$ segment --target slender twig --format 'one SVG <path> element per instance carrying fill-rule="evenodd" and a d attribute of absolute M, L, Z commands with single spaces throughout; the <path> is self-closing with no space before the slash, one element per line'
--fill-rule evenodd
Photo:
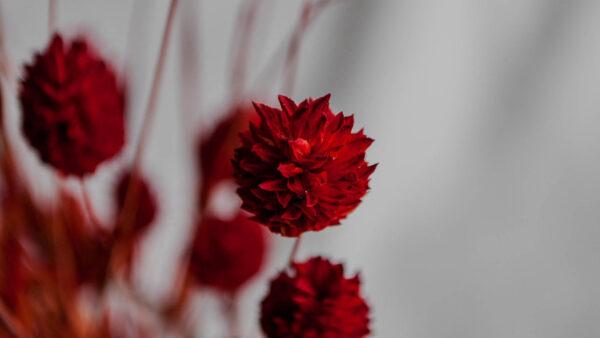
<path fill-rule="evenodd" d="M 236 295 L 228 295 L 224 300 L 224 314 L 226 318 L 227 322 L 228 330 L 228 337 L 237 338 L 241 337 L 240 331 L 238 311 L 238 300 Z"/>
<path fill-rule="evenodd" d="M 56 25 L 56 12 L 57 3 L 56 5 L 57 0 L 49 0 L 48 7 L 49 5 L 48 16 L 48 32 L 50 36 L 54 33 Z"/>
<path fill-rule="evenodd" d="M 301 235 L 299 235 L 295 240 L 289 257 L 288 262 L 288 266 L 291 266 L 293 263 L 298 252 L 301 241 Z"/>
<path fill-rule="evenodd" d="M 18 320 L 18 319 L 13 316 L 9 310 L 5 305 L 3 301 L 0 301 L 0 320 L 13 336 L 18 337 L 30 337 L 30 335 L 26 333 L 23 326 Z"/>
<path fill-rule="evenodd" d="M 294 87 L 297 70 L 297 62 L 300 46 L 304 36 L 305 31 L 308 26 L 312 8 L 314 4 L 312 0 L 305 0 L 304 3 L 299 21 L 290 41 L 286 56 L 284 69 L 285 73 L 283 87 L 283 93 L 287 95 L 291 95 L 293 91 Z"/>
<path fill-rule="evenodd" d="M 154 120 L 155 112 L 155 108 L 158 96 L 167 54 L 168 46 L 173 25 L 176 10 L 179 0 L 171 0 L 168 14 L 161 42 L 159 54 L 152 81 L 150 93 L 143 118 L 141 134 L 138 141 L 134 156 L 130 179 L 126 191 L 124 202 L 117 218 L 118 223 L 126 233 L 130 226 L 131 228 L 137 210 L 136 199 L 140 185 L 139 175 L 139 171 L 142 155 Z M 110 278 L 120 253 L 122 245 L 117 245 L 112 251 L 109 260 L 109 272 L 106 278 Z"/>
<path fill-rule="evenodd" d="M 260 0 L 249 0 L 248 2 L 240 7 L 240 13 L 238 16 L 237 24 L 234 33 L 238 35 L 240 40 L 234 39 L 234 47 L 237 47 L 236 51 L 231 74 L 231 96 L 236 103 L 239 100 L 245 88 L 248 60 L 250 49 L 250 44 L 256 21 L 256 14 L 260 5 Z"/>
<path fill-rule="evenodd" d="M 94 210 L 86 183 L 82 177 L 80 180 L 80 184 L 84 205 L 86 210 L 89 218 L 94 227 L 98 227 L 102 225 L 98 218 Z"/>
<path fill-rule="evenodd" d="M 175 13 L 179 0 L 171 0 L 169 11 L 166 23 L 161 42 L 158 60 L 155 69 L 150 92 L 143 118 L 141 133 L 135 150 L 134 157 L 133 168 L 134 174 L 139 167 L 144 148 L 147 142 L 155 116 L 156 104 L 163 75 L 171 32 L 173 26 Z"/>
<path fill-rule="evenodd" d="M 314 1 L 306 0 L 298 23 L 291 32 L 291 37 L 288 36 L 278 44 L 279 46 L 262 68 L 256 80 L 255 86 L 265 86 L 266 83 L 271 83 L 273 71 L 276 66 L 278 67 L 282 64 L 277 60 L 283 56 L 285 76 L 284 78 L 283 93 L 288 95 L 292 95 L 296 73 L 296 69 L 295 64 L 300 45 L 305 33 L 308 29 L 310 25 L 328 5 L 340 2 L 345 0 L 318 0 Z M 271 80 L 267 81 L 270 77 Z"/>
<path fill-rule="evenodd" d="M 180 120 L 184 133 L 186 146 L 193 146 L 198 136 L 194 131 L 196 127 L 195 122 L 196 115 L 202 115 L 202 110 L 200 104 L 202 101 L 202 94 L 200 90 L 200 78 L 201 74 L 199 74 L 201 57 L 200 53 L 201 51 L 200 47 L 201 43 L 199 30 L 201 25 L 198 24 L 198 6 L 197 1 L 188 1 L 183 3 L 181 8 L 182 14 L 180 18 L 180 53 L 179 68 L 180 78 L 179 89 L 181 108 Z"/>

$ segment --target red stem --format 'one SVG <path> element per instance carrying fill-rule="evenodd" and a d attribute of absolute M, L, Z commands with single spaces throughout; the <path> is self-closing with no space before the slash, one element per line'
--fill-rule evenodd
<path fill-rule="evenodd" d="M 283 93 L 291 96 L 294 89 L 298 65 L 298 58 L 300 47 L 306 32 L 310 24 L 323 9 L 335 0 L 305 0 L 299 20 L 290 40 L 285 60 L 284 71 L 285 73 L 283 85 Z"/>
<path fill-rule="evenodd" d="M 238 304 L 236 295 L 232 295 L 225 300 L 224 309 L 228 327 L 229 332 L 228 333 L 228 337 L 235 338 L 240 338 L 240 330 L 238 316 Z"/>
<path fill-rule="evenodd" d="M 251 0 L 246 6 L 242 5 L 238 18 L 237 25 L 235 32 L 240 35 L 239 40 L 234 40 L 237 46 L 239 43 L 233 66 L 233 70 L 231 76 L 231 94 L 233 99 L 237 102 L 244 90 L 246 80 L 246 76 L 251 37 L 254 30 L 256 19 L 256 13 L 259 7 L 261 0 Z"/>
<path fill-rule="evenodd" d="M 304 3 L 299 21 L 290 41 L 285 61 L 285 65 L 284 68 L 285 74 L 283 86 L 283 93 L 287 95 L 291 95 L 293 91 L 294 87 L 297 70 L 297 61 L 301 42 L 309 22 L 311 12 L 313 5 L 313 0 L 305 0 Z"/>
<path fill-rule="evenodd" d="M 296 238 L 291 251 L 288 262 L 288 266 L 291 266 L 293 263 L 298 252 L 301 241 L 301 235 L 300 235 Z"/>
<path fill-rule="evenodd" d="M 124 204 L 117 218 L 118 224 L 124 228 L 122 229 L 126 232 L 133 222 L 137 209 L 135 198 L 138 194 L 138 190 L 140 185 L 138 181 L 140 164 L 144 148 L 146 144 L 152 124 L 154 120 L 156 101 L 158 97 L 164 67 L 172 28 L 174 21 L 174 16 L 179 0 L 171 0 L 167 20 L 161 41 L 160 50 L 151 86 L 151 89 L 143 118 L 141 134 L 135 150 L 130 180 L 126 190 Z M 109 261 L 109 271 L 113 269 L 119 254 L 121 246 L 117 245 L 113 250 Z M 110 277 L 110 272 L 106 277 Z"/>
<path fill-rule="evenodd" d="M 12 334 L 17 337 L 30 337 L 30 335 L 25 332 L 24 328 L 18 320 L 13 316 L 9 310 L 1 300 L 0 303 L 0 322 L 4 323 L 4 325 L 10 332 Z"/>
<path fill-rule="evenodd" d="M 83 178 L 81 179 L 80 180 L 80 185 L 82 193 L 84 205 L 91 222 L 96 227 L 100 226 L 101 224 L 95 212 L 92 204 L 91 201 L 87 187 Z"/>
<path fill-rule="evenodd" d="M 54 33 L 55 29 L 56 21 L 56 0 L 49 0 L 48 23 L 48 32 L 50 36 Z"/>
<path fill-rule="evenodd" d="M 163 33 L 158 60 L 155 69 L 150 92 L 143 119 L 140 137 L 134 155 L 133 170 L 135 174 L 140 164 L 142 154 L 154 120 L 156 108 L 155 109 L 165 64 L 171 32 L 173 26 L 175 13 L 179 0 L 171 0 L 166 25 Z"/>

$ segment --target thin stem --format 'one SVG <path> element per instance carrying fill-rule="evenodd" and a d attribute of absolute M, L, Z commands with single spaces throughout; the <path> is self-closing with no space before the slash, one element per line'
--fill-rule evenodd
<path fill-rule="evenodd" d="M 229 333 L 228 331 L 228 337 L 235 338 L 240 338 L 240 330 L 238 316 L 238 305 L 237 298 L 234 294 L 225 298 L 224 308 L 225 316 L 227 321 Z"/>
<path fill-rule="evenodd" d="M 24 328 L 18 320 L 11 313 L 5 305 L 4 302 L 0 301 L 0 322 L 4 323 L 4 326 L 9 330 L 11 334 L 17 337 L 30 337 L 30 335 L 25 332 Z"/>
<path fill-rule="evenodd" d="M 298 252 L 301 241 L 301 235 L 299 235 L 295 240 L 292 250 L 290 254 L 288 262 L 288 266 L 291 266 L 293 263 Z"/>
<path fill-rule="evenodd" d="M 117 219 L 118 224 L 124 229 L 125 233 L 132 224 L 137 211 L 136 199 L 140 187 L 139 178 L 139 170 L 143 152 L 155 115 L 155 109 L 165 64 L 169 41 L 174 20 L 175 13 L 179 0 L 171 0 L 166 23 L 161 42 L 159 54 L 151 86 L 151 89 L 143 118 L 141 134 L 135 150 L 131 174 L 127 188 L 123 205 Z M 122 245 L 118 245 L 112 250 L 109 262 L 109 272 L 106 278 L 110 278 L 117 262 L 121 249 Z"/>
<path fill-rule="evenodd" d="M 283 93 L 287 95 L 291 95 L 294 88 L 297 69 L 297 61 L 301 42 L 309 22 L 310 17 L 313 4 L 313 0 L 305 0 L 302 10 L 299 22 L 291 38 L 286 57 L 284 69 L 285 73 L 283 88 Z"/>
<path fill-rule="evenodd" d="M 57 0 L 49 0 L 48 22 L 48 31 L 49 35 L 53 34 L 55 30 L 56 20 L 56 11 L 57 3 L 56 5 Z"/>
<path fill-rule="evenodd" d="M 84 205 L 91 222 L 95 226 L 100 226 L 101 224 L 94 210 L 89 193 L 88 189 L 83 178 L 81 178 L 80 181 L 80 185 L 82 193 Z"/>
<path fill-rule="evenodd" d="M 133 166 L 134 176 L 140 164 L 141 157 L 149 135 L 150 130 L 154 120 L 156 108 L 156 104 L 164 70 L 171 32 L 173 26 L 175 13 L 179 0 L 171 0 L 166 25 L 163 34 L 160 47 L 159 55 L 155 69 L 151 86 L 151 89 L 144 115 L 140 137 L 135 152 Z"/>
<path fill-rule="evenodd" d="M 198 137 L 195 132 L 195 127 L 196 117 L 202 115 L 201 103 L 202 99 L 200 88 L 200 63 L 201 59 L 200 38 L 201 34 L 198 22 L 198 5 L 196 1 L 189 1 L 182 3 L 182 14 L 180 18 L 180 50 L 179 71 L 180 75 L 179 94 L 181 105 L 181 114 L 179 114 L 187 146 L 194 145 Z"/>
<path fill-rule="evenodd" d="M 291 33 L 291 37 L 289 37 L 289 43 L 287 37 L 282 41 L 274 54 L 270 57 L 268 61 L 260 72 L 257 78 L 259 83 L 255 85 L 265 87 L 267 83 L 275 81 L 268 80 L 276 65 L 278 66 L 281 64 L 277 61 L 283 54 L 284 70 L 284 76 L 282 93 L 291 95 L 294 88 L 295 80 L 297 69 L 297 60 L 299 49 L 305 33 L 308 29 L 310 25 L 328 5 L 343 1 L 344 0 L 305 0 L 303 8 L 298 22 Z"/>
<path fill-rule="evenodd" d="M 305 0 L 299 21 L 290 41 L 287 54 L 284 68 L 285 74 L 283 88 L 283 92 L 288 95 L 291 95 L 294 89 L 298 65 L 298 60 L 299 50 L 307 29 L 314 18 L 328 5 L 335 0 Z"/>
<path fill-rule="evenodd" d="M 237 49 L 232 69 L 233 69 L 231 76 L 231 94 L 233 99 L 237 102 L 239 99 L 245 88 L 247 68 L 251 39 L 255 24 L 256 13 L 259 7 L 261 0 L 251 0 L 246 4 L 241 6 L 240 13 L 238 17 L 235 34 L 239 34 L 239 40 L 234 39 Z"/>

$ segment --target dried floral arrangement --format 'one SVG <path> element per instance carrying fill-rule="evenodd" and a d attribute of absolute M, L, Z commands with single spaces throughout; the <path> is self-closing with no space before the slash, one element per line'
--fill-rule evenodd
<path fill-rule="evenodd" d="M 154 189 L 139 168 L 153 120 L 173 22 L 177 19 L 178 0 L 171 0 L 141 131 L 130 166 L 122 172 L 112 196 L 118 212 L 110 224 L 101 224 L 89 200 L 84 183 L 100 166 L 119 154 L 126 142 L 127 96 L 123 79 L 87 38 L 68 39 L 53 29 L 55 2 L 50 0 L 49 26 L 52 33 L 46 47 L 24 62 L 18 87 L 11 93 L 9 67 L 3 56 L 1 65 L 3 93 L 17 96 L 22 116 L 21 135 L 43 163 L 56 172 L 57 194 L 52 204 L 39 203 L 31 193 L 32 183 L 22 173 L 22 165 L 11 143 L 4 117 L 0 113 L 0 337 L 194 337 L 188 315 L 189 299 L 200 289 L 211 289 L 222 295 L 230 337 L 247 337 L 236 325 L 236 301 L 246 282 L 257 274 L 265 260 L 268 235 L 295 238 L 288 264 L 270 283 L 269 290 L 256 310 L 261 312 L 259 326 L 266 337 L 362 337 L 370 335 L 369 307 L 362 295 L 359 276 L 347 277 L 342 266 L 320 256 L 299 262 L 294 258 L 303 233 L 338 225 L 358 206 L 368 190 L 369 178 L 377 166 L 366 163 L 365 152 L 374 140 L 355 130 L 353 116 L 334 112 L 329 107 L 330 95 L 296 102 L 283 94 L 278 97 L 279 107 L 272 107 L 246 98 L 242 80 L 247 46 L 241 46 L 232 77 L 239 86 L 233 86 L 232 96 L 237 98 L 213 130 L 200 136 L 196 145 L 198 188 L 194 225 L 186 256 L 181 258 L 178 280 L 170 298 L 158 306 L 146 303 L 130 282 L 136 249 L 161 208 Z M 292 93 L 299 46 L 310 23 L 333 0 L 305 0 L 284 57 L 284 93 Z M 221 219 L 206 208 L 218 183 L 227 180 L 235 181 L 242 206 L 234 219 Z M 259 0 L 249 0 L 242 10 L 240 27 L 249 35 Z M 80 180 L 83 192 L 79 197 L 61 186 L 67 177 Z M 119 293 L 119 304 L 110 301 L 110 293 Z"/>

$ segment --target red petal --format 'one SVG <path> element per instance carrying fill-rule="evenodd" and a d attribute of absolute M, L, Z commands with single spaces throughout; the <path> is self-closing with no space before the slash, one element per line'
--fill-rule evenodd
<path fill-rule="evenodd" d="M 315 206 L 317 204 L 318 200 L 318 199 L 313 197 L 312 194 L 308 193 L 306 193 L 306 205 L 311 208 Z"/>
<path fill-rule="evenodd" d="M 291 220 L 295 220 L 300 218 L 302 214 L 302 211 L 299 209 L 295 207 L 290 207 L 283 213 L 281 217 L 282 219 Z"/>
<path fill-rule="evenodd" d="M 251 149 L 252 149 L 253 154 L 254 153 L 260 158 L 266 162 L 276 162 L 280 157 L 279 155 L 272 150 L 266 145 L 259 143 L 258 144 L 254 144 Z"/>
<path fill-rule="evenodd" d="M 296 111 L 297 107 L 293 100 L 283 95 L 279 95 L 278 98 L 281 106 L 284 112 L 286 112 L 288 116 L 292 116 L 295 111 Z"/>
<path fill-rule="evenodd" d="M 276 194 L 278 201 L 284 208 L 288 208 L 287 207 L 292 198 L 293 197 L 291 193 L 283 191 L 284 192 L 278 191 L 277 190 Z"/>
<path fill-rule="evenodd" d="M 289 180 L 288 180 L 287 184 L 287 188 L 293 192 L 299 195 L 300 195 L 304 194 L 305 190 L 299 178 L 297 177 L 296 177 Z"/>
<path fill-rule="evenodd" d="M 296 166 L 295 164 L 291 163 L 282 163 L 278 166 L 278 170 L 285 178 L 290 178 L 299 174 L 303 172 L 303 169 Z"/>
<path fill-rule="evenodd" d="M 282 191 L 286 190 L 286 181 L 282 179 L 277 179 L 279 180 L 274 180 L 266 181 L 260 184 L 259 185 L 260 188 L 267 191 Z"/>
<path fill-rule="evenodd" d="M 297 159 L 302 158 L 309 154 L 310 154 L 311 148 L 311 147 L 307 140 L 300 138 L 299 138 L 292 141 L 288 141 L 289 144 L 293 152 L 294 157 Z"/>

